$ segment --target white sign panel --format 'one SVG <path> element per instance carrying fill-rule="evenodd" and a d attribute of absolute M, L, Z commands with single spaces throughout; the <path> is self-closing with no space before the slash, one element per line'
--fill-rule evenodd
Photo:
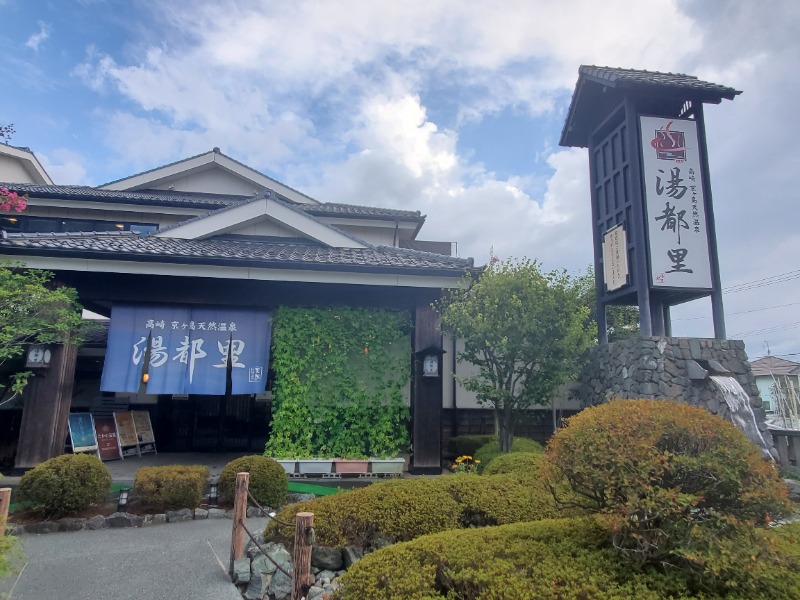
<path fill-rule="evenodd" d="M 696 122 L 689 120 L 641 116 L 640 121 L 646 210 L 647 214 L 652 284 L 658 288 L 681 288 L 712 289 L 712 282 L 700 156 Z"/>
<path fill-rule="evenodd" d="M 625 286 L 628 282 L 627 242 L 625 228 L 621 225 L 617 225 L 605 233 L 602 246 L 604 271 L 604 280 L 608 293 Z"/>

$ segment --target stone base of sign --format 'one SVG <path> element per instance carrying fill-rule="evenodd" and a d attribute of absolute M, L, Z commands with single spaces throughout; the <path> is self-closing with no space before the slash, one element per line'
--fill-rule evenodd
<path fill-rule="evenodd" d="M 703 408 L 726 419 L 730 419 L 730 412 L 720 392 L 708 376 L 715 374 L 725 374 L 735 379 L 747 394 L 758 428 L 762 433 L 771 453 L 777 458 L 765 421 L 765 413 L 742 340 L 731 340 L 664 337 L 638 337 L 595 347 L 591 352 L 588 362 L 579 376 L 574 395 L 586 406 L 598 404 L 613 398 L 671 399 Z"/>

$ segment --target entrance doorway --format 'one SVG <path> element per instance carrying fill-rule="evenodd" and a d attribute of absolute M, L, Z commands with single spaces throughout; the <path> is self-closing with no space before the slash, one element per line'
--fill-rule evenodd
<path fill-rule="evenodd" d="M 174 452 L 247 452 L 262 453 L 269 435 L 270 405 L 265 402 L 257 401 L 253 395 L 203 396 L 175 397 L 169 395 L 158 397 L 156 435 L 159 451 Z"/>

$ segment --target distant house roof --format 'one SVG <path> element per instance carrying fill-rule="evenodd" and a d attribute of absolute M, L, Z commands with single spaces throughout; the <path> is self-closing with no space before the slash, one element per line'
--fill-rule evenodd
<path fill-rule="evenodd" d="M 754 376 L 784 375 L 800 375 L 800 363 L 795 362 L 783 359 L 773 356 L 768 356 L 752 361 L 751 366 Z"/>
<path fill-rule="evenodd" d="M 279 268 L 396 273 L 457 276 L 465 270 L 474 268 L 473 260 L 408 249 L 385 246 L 362 248 L 333 248 L 304 241 L 281 238 L 242 238 L 225 237 L 195 240 L 156 237 L 152 235 L 143 237 L 131 232 L 7 234 L 0 241 L 0 248 L 4 254 L 45 256 L 62 258 L 101 259 L 112 259 L 116 261 L 152 261 L 183 264 L 204 264 L 220 266 L 242 266 L 254 268 Z"/>
<path fill-rule="evenodd" d="M 675 96 L 679 101 L 686 100 L 718 104 L 724 99 L 732 100 L 742 92 L 733 88 L 700 80 L 694 76 L 682 74 L 630 69 L 582 65 L 579 69 L 579 75 L 560 140 L 562 146 L 587 147 L 590 130 L 591 117 L 596 111 L 596 106 L 601 100 L 603 94 L 610 90 L 621 96 L 625 91 L 632 90 Z"/>

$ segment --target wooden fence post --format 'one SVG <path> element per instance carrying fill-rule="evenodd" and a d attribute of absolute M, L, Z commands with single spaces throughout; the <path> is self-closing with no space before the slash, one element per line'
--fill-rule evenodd
<path fill-rule="evenodd" d="M 291 600 L 301 600 L 306 594 L 309 587 L 313 584 L 314 580 L 311 574 L 311 556 L 313 540 L 313 526 L 314 514 L 309 512 L 299 512 L 296 516 L 296 522 L 294 543 Z"/>
<path fill-rule="evenodd" d="M 232 580 L 233 580 L 234 566 L 235 561 L 243 557 L 244 553 L 244 542 L 248 495 L 249 473 L 248 472 L 237 473 L 235 486 L 234 509 L 231 544 L 229 571 Z"/>
<path fill-rule="evenodd" d="M 11 488 L 0 488 L 0 537 L 4 537 L 10 503 Z"/>

